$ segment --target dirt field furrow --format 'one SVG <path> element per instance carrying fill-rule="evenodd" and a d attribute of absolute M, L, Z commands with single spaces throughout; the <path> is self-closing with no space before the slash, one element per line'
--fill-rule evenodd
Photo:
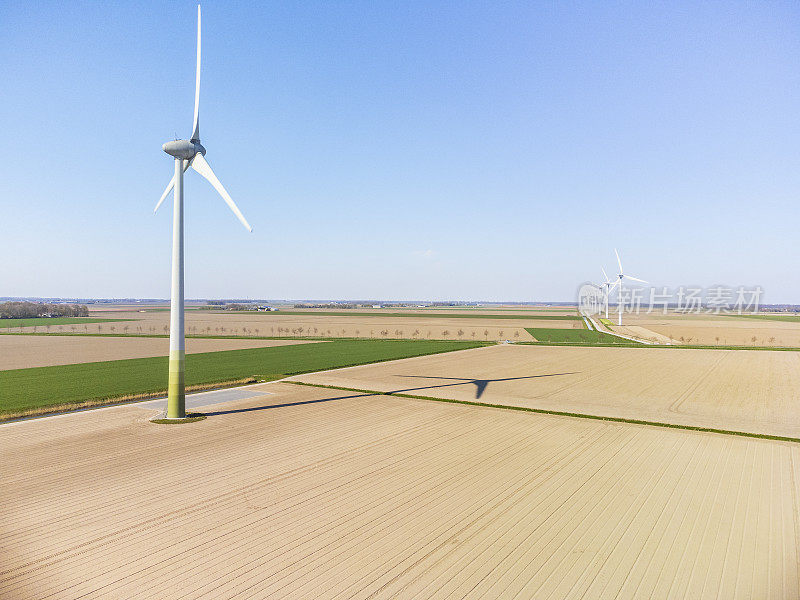
<path fill-rule="evenodd" d="M 147 482 L 140 480 L 130 485 L 116 486 L 118 495 L 99 507 L 96 503 L 92 511 L 85 510 L 85 499 L 66 492 L 50 499 L 40 507 L 41 513 L 26 512 L 26 521 L 38 524 L 40 531 L 43 526 L 51 526 L 56 531 L 63 528 L 65 518 L 85 528 L 89 523 L 81 523 L 79 519 L 85 518 L 118 522 L 118 515 L 113 512 L 101 512 L 106 510 L 117 511 L 118 502 L 136 491 L 143 492 L 142 498 L 156 494 L 163 483 L 155 472 L 147 472 Z M 304 464 L 302 469 L 274 475 L 267 481 L 254 481 L 250 488 L 238 488 L 242 492 L 267 483 L 279 484 L 281 480 L 289 477 L 294 487 L 308 480 L 311 485 L 317 482 L 316 473 L 326 465 L 349 454 L 361 452 L 378 445 L 387 446 L 387 456 L 392 457 L 397 449 L 390 451 L 392 440 L 407 435 L 410 431 L 396 431 L 389 429 L 389 434 L 366 443 L 362 436 L 360 444 L 350 446 L 352 434 L 348 436 L 346 431 L 337 429 L 323 434 L 315 439 L 315 448 L 327 449 L 332 456 L 310 464 Z M 185 491 L 186 497 L 193 497 L 208 485 L 208 476 L 204 474 L 205 469 L 214 464 L 215 457 L 211 454 L 205 456 L 202 448 L 188 446 L 186 452 L 198 458 L 198 465 L 194 467 L 192 483 Z M 102 474 L 105 467 L 99 463 L 107 463 L 112 472 L 120 456 L 110 459 L 101 453 L 102 458 L 97 458 L 85 467 Z M 366 426 L 375 416 L 370 414 L 356 415 L 350 409 L 347 421 L 348 425 L 357 429 Z M 226 481 L 241 483 L 248 469 L 245 464 L 225 474 Z M 263 449 L 256 438 L 244 441 L 257 445 L 252 451 L 266 453 L 275 452 L 275 442 L 264 444 Z M 142 448 L 129 446 L 134 452 L 120 451 L 124 458 L 135 461 L 142 452 Z M 390 428 L 394 421 L 391 413 L 383 412 L 384 425 Z M 36 493 L 40 490 L 17 486 L 14 491 L 23 494 Z M 168 453 L 169 447 L 155 448 L 151 446 L 145 452 Z M 217 504 L 227 499 L 224 497 L 211 497 L 205 501 Z M 287 419 L 289 426 L 298 425 L 301 419 Z M 55 477 L 55 483 L 67 483 L 68 478 Z M 55 515 L 55 520 L 49 522 L 43 520 L 47 514 Z M 295 449 L 302 454 L 305 450 L 303 444 L 298 444 Z M 433 419 L 426 426 L 436 426 L 438 419 Z M 152 504 L 152 497 L 141 502 Z M 147 483 L 153 486 L 152 491 L 148 493 Z M 52 508 L 57 505 L 61 509 L 56 513 Z M 70 514 L 70 506 L 74 506 L 75 513 Z M 191 504 L 182 510 L 191 511 Z M 353 472 L 348 472 L 346 476 L 352 476 Z M 453 417 L 440 417 L 445 420 Z"/>
<path fill-rule="evenodd" d="M 298 376 L 290 379 L 308 383 L 433 397 L 656 422 L 800 438 L 800 353 L 789 351 L 752 351 L 653 348 L 597 348 L 497 345 L 452 354 L 422 357 Z"/>
<path fill-rule="evenodd" d="M 18 369 L 35 367 L 162 356 L 169 356 L 169 338 L 163 338 L 96 336 L 52 336 L 0 335 L 0 370 Z M 319 343 L 307 340 L 204 339 L 188 338 L 186 342 L 186 354 L 309 343 Z"/>
<path fill-rule="evenodd" d="M 29 474 L 0 503 L 1 543 L 11 550 L 0 583 L 0 593 L 17 598 L 108 597 L 144 598 L 353 597 L 505 597 L 555 594 L 561 597 L 666 597 L 666 593 L 705 593 L 729 582 L 735 593 L 797 591 L 797 505 L 789 487 L 768 483 L 790 481 L 794 472 L 792 444 L 377 396 L 343 393 L 277 383 L 262 386 L 274 395 L 228 403 L 207 421 L 180 428 L 150 425 L 144 418 L 152 412 L 129 406 L 5 426 L 0 449 L 31 448 L 30 459 L 10 465 Z M 100 450 L 94 460 L 74 462 L 71 481 L 49 467 L 48 458 L 80 456 L 90 448 Z M 271 410 L 266 406 L 314 399 L 326 401 Z M 72 503 L 69 530 L 56 515 Z M 171 461 L 178 447 L 192 462 Z M 229 412 L 262 405 L 261 411 Z M 113 476 L 125 465 L 127 476 Z"/>
<path fill-rule="evenodd" d="M 671 312 L 665 315 L 657 313 L 625 314 L 623 318 L 624 325 L 620 328 L 614 325 L 613 329 L 623 334 L 627 332 L 649 339 L 655 338 L 660 341 L 670 341 L 674 344 L 719 345 L 800 347 L 800 320 L 772 320 L 709 314 L 682 314 Z M 612 317 L 612 322 L 616 323 L 616 318 Z"/>

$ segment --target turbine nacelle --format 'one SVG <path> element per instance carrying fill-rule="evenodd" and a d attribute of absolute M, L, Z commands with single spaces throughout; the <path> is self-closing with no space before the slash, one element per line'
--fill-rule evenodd
<path fill-rule="evenodd" d="M 205 155 L 206 151 L 204 147 L 198 141 L 174 140 L 163 144 L 162 148 L 164 152 L 178 159 L 185 160 L 192 160 L 197 153 Z"/>

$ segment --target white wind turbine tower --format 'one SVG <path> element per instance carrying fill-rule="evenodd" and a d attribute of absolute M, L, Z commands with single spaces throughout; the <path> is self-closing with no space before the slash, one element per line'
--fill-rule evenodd
<path fill-rule="evenodd" d="M 168 154 L 174 157 L 174 175 L 155 207 L 154 212 L 158 210 L 170 191 L 174 189 L 172 263 L 170 318 L 170 340 L 167 418 L 185 418 L 185 396 L 184 373 L 185 364 L 184 293 L 183 179 L 185 170 L 191 167 L 210 182 L 245 228 L 252 232 L 252 228 L 215 175 L 204 157 L 206 150 L 200 143 L 199 132 L 199 100 L 201 53 L 201 10 L 198 4 L 197 23 L 197 45 L 196 80 L 193 130 L 190 140 L 176 140 L 165 143 L 162 148 Z"/>
<path fill-rule="evenodd" d="M 601 270 L 604 276 L 604 282 L 600 284 L 604 288 L 605 294 L 605 318 L 609 319 L 608 304 L 610 292 L 619 282 L 619 280 L 612 283 L 608 276 L 601 266 Z"/>
<path fill-rule="evenodd" d="M 619 268 L 618 279 L 611 288 L 617 285 L 620 285 L 620 290 L 618 293 L 618 308 L 619 312 L 618 317 L 618 325 L 622 326 L 622 318 L 623 306 L 621 294 L 622 279 L 628 279 L 643 283 L 648 283 L 647 281 L 628 275 L 624 275 L 623 269 L 619 255 L 615 247 L 615 252 Z"/>

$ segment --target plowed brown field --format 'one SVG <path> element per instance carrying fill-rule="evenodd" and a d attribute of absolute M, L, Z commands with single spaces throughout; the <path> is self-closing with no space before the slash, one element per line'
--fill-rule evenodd
<path fill-rule="evenodd" d="M 701 345 L 718 345 L 800 347 L 800 321 L 777 321 L 718 315 L 692 314 L 685 315 L 670 313 L 666 315 L 653 314 L 625 314 L 622 319 L 625 326 L 621 329 L 614 325 L 613 329 L 625 335 L 627 326 L 641 327 L 645 329 L 644 338 L 653 338 L 646 331 L 654 332 L 677 344 L 686 343 Z M 617 323 L 617 314 L 611 314 L 612 323 Z"/>
<path fill-rule="evenodd" d="M 167 356 L 169 352 L 169 340 L 165 338 L 150 338 L 95 336 L 58 336 L 0 335 L 0 370 L 15 369 L 44 366 L 159 356 Z M 186 342 L 186 353 L 197 353 L 317 342 L 296 340 L 196 339 L 188 338 Z"/>
<path fill-rule="evenodd" d="M 0 426 L 3 484 L 0 488 L 0 543 L 3 552 L 0 597 L 18 600 L 50 598 L 633 598 L 797 598 L 798 574 L 800 447 L 795 444 L 382 396 L 365 396 L 278 383 L 263 386 L 274 395 L 230 403 L 204 421 L 187 425 L 152 425 L 145 420 L 153 411 L 127 406 Z"/>
<path fill-rule="evenodd" d="M 450 354 L 429 356 L 299 376 L 292 379 L 306 382 L 380 391 L 401 391 L 412 394 L 598 415 L 796 437 L 800 435 L 800 353 L 787 351 L 707 350 L 652 348 L 596 348 L 501 345 Z"/>

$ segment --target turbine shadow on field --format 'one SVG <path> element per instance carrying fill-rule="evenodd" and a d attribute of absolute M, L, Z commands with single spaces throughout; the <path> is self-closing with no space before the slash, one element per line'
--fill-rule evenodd
<path fill-rule="evenodd" d="M 504 378 L 492 379 L 478 379 L 436 376 L 396 375 L 399 377 L 433 379 L 443 379 L 456 381 L 458 383 L 451 383 L 398 390 L 391 393 L 399 393 L 429 389 L 455 386 L 469 384 L 474 384 L 476 387 L 476 399 L 480 399 L 490 382 L 491 383 L 518 380 L 560 376 L 574 374 L 578 372 L 565 372 L 567 373 L 544 374 L 540 375 Z"/>
<path fill-rule="evenodd" d="M 314 404 L 340 400 L 380 395 L 382 394 L 358 393 L 358 394 L 330 397 L 318 399 L 293 402 L 278 404 L 271 404 L 246 408 L 206 412 L 202 413 L 208 416 L 215 416 L 219 415 L 243 413 L 282 408 Z"/>
<path fill-rule="evenodd" d="M 438 385 L 427 386 L 372 393 L 359 393 L 329 397 L 318 399 L 259 406 L 237 409 L 203 412 L 207 416 L 214 416 L 230 414 L 244 413 L 322 403 L 340 400 L 378 396 L 384 394 L 397 394 L 422 390 L 470 384 L 477 385 L 476 399 L 481 397 L 489 383 L 518 380 L 560 376 L 574 374 L 578 372 L 559 373 L 494 379 L 477 379 L 446 377 L 436 377 L 405 375 L 397 375 L 401 377 L 408 377 L 432 379 L 443 379 L 454 380 L 458 382 Z"/>

